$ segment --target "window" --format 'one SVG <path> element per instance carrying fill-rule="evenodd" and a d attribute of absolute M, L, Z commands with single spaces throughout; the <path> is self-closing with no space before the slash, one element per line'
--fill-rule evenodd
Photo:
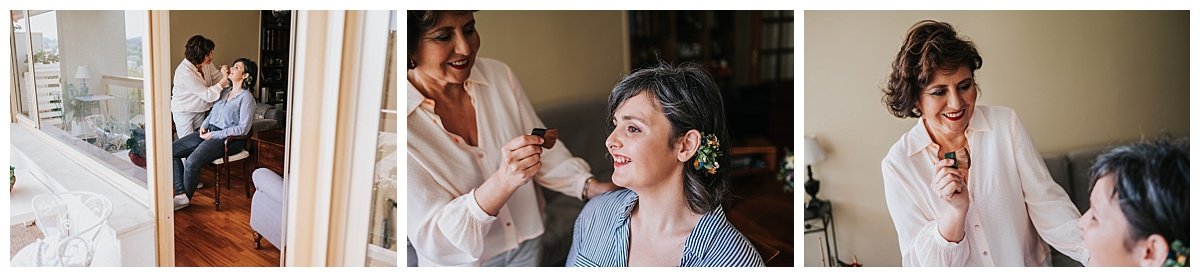
<path fill-rule="evenodd" d="M 12 90 L 19 93 L 14 94 L 13 102 L 14 108 L 21 115 L 28 119 L 33 118 L 31 114 L 31 107 L 33 106 L 30 101 L 35 101 L 32 95 L 33 91 L 31 86 L 32 78 L 32 73 L 30 67 L 33 57 L 31 53 L 29 40 L 30 36 L 27 17 L 29 15 L 24 11 L 11 11 L 12 23 L 11 30 L 13 49 L 12 57 L 13 65 L 12 72 L 14 72 L 13 80 L 17 80 L 13 83 L 16 87 Z"/>
<path fill-rule="evenodd" d="M 148 29 L 146 11 L 28 11 L 28 39 L 16 42 L 27 44 L 16 47 L 18 53 L 27 48 L 32 59 L 31 72 L 17 70 L 26 77 L 21 79 L 22 93 L 27 86 L 32 89 L 33 100 L 26 100 L 30 109 L 37 111 L 39 129 L 78 151 L 94 159 L 120 175 L 144 187 L 146 183 L 145 153 L 143 85 L 144 71 L 142 47 Z M 14 34 L 19 26 L 14 25 Z"/>
<path fill-rule="evenodd" d="M 396 151 L 398 121 L 398 112 L 396 69 L 395 59 L 396 11 L 391 11 L 390 17 L 386 64 L 384 77 L 385 81 L 380 113 L 381 119 L 378 134 L 371 202 L 371 211 L 367 253 L 368 266 L 396 266 L 393 264 L 374 264 L 378 260 L 395 261 L 397 246 L 397 190 L 396 183 L 399 152 Z"/>

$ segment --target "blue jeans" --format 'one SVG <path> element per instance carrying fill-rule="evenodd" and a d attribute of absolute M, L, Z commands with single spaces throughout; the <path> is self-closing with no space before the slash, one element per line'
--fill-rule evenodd
<path fill-rule="evenodd" d="M 202 168 L 216 160 L 224 157 L 224 139 L 211 139 L 207 140 L 200 138 L 198 132 L 193 132 L 173 142 L 173 169 L 175 194 L 186 194 L 188 198 L 192 198 L 199 182 L 199 175 Z M 244 149 L 245 141 L 230 141 L 230 153 L 238 153 Z"/>

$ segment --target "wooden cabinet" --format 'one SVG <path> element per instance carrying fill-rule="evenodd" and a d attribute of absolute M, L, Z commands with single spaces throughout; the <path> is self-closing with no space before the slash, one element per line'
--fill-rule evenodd
<path fill-rule="evenodd" d="M 256 156 L 256 161 L 259 167 L 270 169 L 278 174 L 283 175 L 285 151 L 284 142 L 285 144 L 285 134 L 283 130 L 271 130 L 269 131 L 255 132 L 251 139 L 257 149 Z"/>

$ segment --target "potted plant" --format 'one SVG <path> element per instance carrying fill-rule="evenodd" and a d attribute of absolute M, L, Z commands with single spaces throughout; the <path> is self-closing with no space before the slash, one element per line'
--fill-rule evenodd
<path fill-rule="evenodd" d="M 145 151 L 144 125 L 140 124 L 130 130 L 130 135 L 126 142 L 130 150 L 128 154 L 131 162 L 140 167 L 146 168 Z"/>

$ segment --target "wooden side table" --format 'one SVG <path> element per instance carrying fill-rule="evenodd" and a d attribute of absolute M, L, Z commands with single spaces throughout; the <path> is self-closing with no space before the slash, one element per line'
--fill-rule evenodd
<path fill-rule="evenodd" d="M 255 132 L 251 139 L 255 145 L 257 150 L 255 159 L 257 164 L 262 167 L 267 168 L 282 176 L 283 175 L 284 159 L 286 149 L 284 145 L 285 141 L 285 135 L 284 131 L 280 129 L 265 131 Z"/>

